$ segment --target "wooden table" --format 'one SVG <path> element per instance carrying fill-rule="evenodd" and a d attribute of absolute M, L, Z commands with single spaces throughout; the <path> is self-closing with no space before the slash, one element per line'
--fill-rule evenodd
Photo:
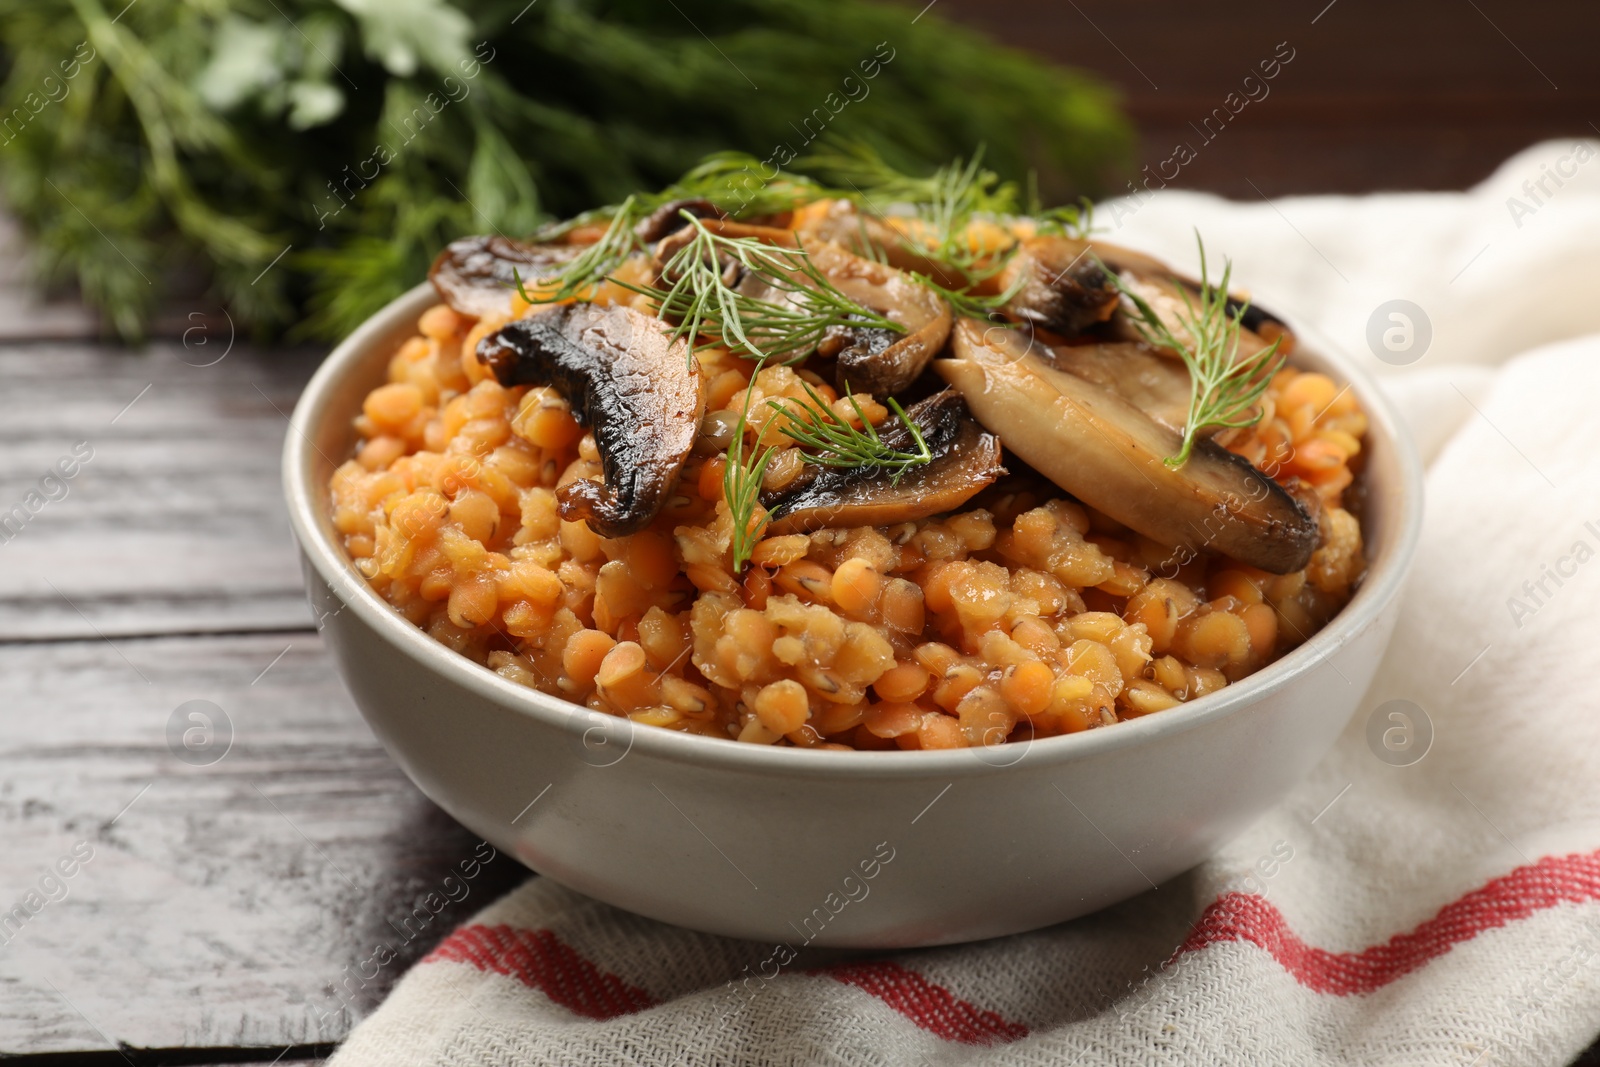
<path fill-rule="evenodd" d="M 98 1062 L 177 1062 L 171 1054 L 132 1050 L 186 1050 L 180 1062 L 282 1061 L 323 1055 L 448 928 L 529 874 L 500 857 L 427 924 L 412 913 L 477 842 L 419 793 L 392 764 L 357 714 L 313 628 L 279 491 L 278 458 L 290 410 L 319 353 L 231 347 L 225 318 L 201 331 L 132 351 L 83 339 L 92 324 L 72 307 L 36 308 L 11 290 L 0 293 L 8 336 L 0 346 L 0 509 L 42 501 L 37 515 L 0 533 L 0 910 L 23 909 L 0 919 L 0 1055 L 104 1051 Z M 183 762 L 184 713 L 172 744 L 168 726 L 179 706 L 195 699 L 218 706 L 232 730 L 213 712 L 212 746 Z M 357 971 L 379 940 L 406 943 L 402 957 L 365 979 Z M 40 482 L 76 444 L 90 457 L 70 480 Z"/>

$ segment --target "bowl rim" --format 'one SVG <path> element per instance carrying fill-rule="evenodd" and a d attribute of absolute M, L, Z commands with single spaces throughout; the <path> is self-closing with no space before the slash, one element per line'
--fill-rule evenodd
<path fill-rule="evenodd" d="M 822 751 L 737 743 L 629 723 L 626 755 L 635 749 L 657 759 L 785 777 L 822 778 L 960 778 L 1005 772 L 1031 758 L 1034 765 L 1063 765 L 1192 730 L 1234 713 L 1283 688 L 1334 653 L 1374 621 L 1401 591 L 1420 537 L 1424 475 L 1417 449 L 1398 413 L 1370 375 L 1323 337 L 1295 328 L 1296 336 L 1322 361 L 1345 377 L 1368 415 L 1369 426 L 1393 452 L 1399 475 L 1397 510 L 1393 540 L 1373 559 L 1356 595 L 1331 621 L 1297 649 L 1249 676 L 1197 700 L 1115 726 L 984 749 L 864 751 Z M 391 339 L 438 299 L 426 281 L 391 301 L 336 346 L 310 379 L 293 411 L 282 454 L 284 489 L 292 528 L 304 556 L 340 603 L 398 651 L 479 697 L 578 739 L 594 728 L 598 712 L 507 680 L 442 644 L 402 617 L 367 584 L 320 523 L 314 496 L 327 488 L 315 485 L 315 434 L 345 376 L 374 357 L 373 348 Z M 1011 759 L 1011 745 L 1024 749 Z"/>

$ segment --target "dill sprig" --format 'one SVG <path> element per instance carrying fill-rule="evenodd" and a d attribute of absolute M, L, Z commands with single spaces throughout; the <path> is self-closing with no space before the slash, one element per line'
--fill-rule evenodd
<path fill-rule="evenodd" d="M 1101 263 L 1102 269 L 1140 314 L 1134 322 L 1146 342 L 1178 352 L 1191 375 L 1191 395 L 1179 454 L 1163 460 L 1170 467 L 1180 467 L 1188 460 L 1197 437 L 1208 430 L 1246 427 L 1259 421 L 1263 412 L 1256 406 L 1286 356 L 1279 353 L 1281 338 L 1243 359 L 1238 358 L 1241 324 L 1248 302 L 1230 308 L 1228 292 L 1232 264 L 1227 258 L 1219 285 L 1210 285 L 1203 241 L 1196 231 L 1200 260 L 1200 288 L 1197 300 L 1183 284 L 1178 286 L 1186 310 L 1175 314 L 1178 322 L 1190 336 L 1190 342 L 1181 341 L 1144 298 L 1127 286 L 1115 272 Z"/>
<path fill-rule="evenodd" d="M 847 297 L 822 275 L 803 248 L 772 245 L 754 237 L 729 238 L 715 233 L 687 210 L 681 214 L 692 229 L 692 237 L 661 266 L 665 288 L 616 282 L 657 301 L 661 317 L 677 320 L 672 339 L 688 338 L 697 348 L 719 343 L 759 361 L 775 358 L 798 359 L 810 354 L 831 327 L 876 327 L 904 334 L 905 327 Z M 781 302 L 751 295 L 737 288 L 746 276 L 753 276 L 781 298 Z M 717 338 L 708 342 L 696 342 L 702 335 Z"/>
<path fill-rule="evenodd" d="M 967 229 L 978 213 L 1000 214 L 994 206 L 999 202 L 1014 211 L 1014 189 L 1006 185 L 1000 187 L 1011 190 L 1009 195 L 997 197 L 993 191 L 999 182 L 998 174 L 981 168 L 984 148 L 981 144 L 969 161 L 958 159 L 936 171 L 932 179 L 932 196 L 919 212 L 919 216 L 931 233 L 932 240 L 928 242 L 933 254 L 970 278 L 973 270 L 989 254 L 973 250 L 967 238 Z"/>
<path fill-rule="evenodd" d="M 788 420 L 779 431 L 803 447 L 815 450 L 804 454 L 803 461 L 823 466 L 851 468 L 869 466 L 891 470 L 891 482 L 895 485 L 909 468 L 930 463 L 932 454 L 918 426 L 908 418 L 899 403 L 891 397 L 887 401 L 888 406 L 915 443 L 915 450 L 898 449 L 885 442 L 868 420 L 853 394 L 846 395 L 862 426 L 858 429 L 837 414 L 809 384 L 805 382 L 804 387 L 811 402 L 799 401 L 805 415 L 804 419 L 790 407 L 776 400 L 767 400 L 768 405 Z"/>
<path fill-rule="evenodd" d="M 935 194 L 935 176 L 921 177 L 909 175 L 890 164 L 875 147 L 865 141 L 825 135 L 813 151 L 795 162 L 796 167 L 819 175 L 834 184 L 848 187 L 852 192 L 847 197 L 875 211 L 881 210 L 875 203 L 917 205 L 929 203 Z"/>
<path fill-rule="evenodd" d="M 648 211 L 677 199 L 705 199 L 733 218 L 747 218 L 779 214 L 831 194 L 813 178 L 781 170 L 766 180 L 757 177 L 763 165 L 749 153 L 726 151 L 711 154 L 661 191 L 641 198 L 641 209 Z"/>
<path fill-rule="evenodd" d="M 1014 214 L 1018 208 L 1015 184 L 1001 181 L 999 175 L 980 166 L 985 151 L 981 146 L 970 161 L 958 159 L 925 176 L 910 175 L 889 163 L 875 147 L 865 141 L 825 136 L 816 150 L 796 162 L 796 166 L 838 185 L 848 186 L 853 194 L 844 194 L 877 212 L 883 210 L 877 205 L 906 205 L 931 208 L 942 202 L 955 207 L 960 215 L 982 212 L 998 215 Z"/>
<path fill-rule="evenodd" d="M 1086 241 L 1094 231 L 1094 203 L 1088 196 L 1080 196 L 1075 203 L 1046 208 L 1039 194 L 1037 172 L 1030 170 L 1028 176 L 1028 191 L 1025 215 L 1035 222 L 1036 233 L 1059 235 Z"/>
<path fill-rule="evenodd" d="M 735 426 L 726 454 L 726 462 L 723 473 L 723 492 L 732 520 L 731 547 L 733 572 L 736 576 L 742 571 L 768 522 L 764 517 L 752 527 L 765 470 L 777 446 L 755 448 L 746 453 L 744 440 L 749 406 L 753 390 L 754 376 L 752 386 L 746 391 L 744 408 Z"/>
<path fill-rule="evenodd" d="M 630 225 L 659 207 L 676 200 L 705 199 L 730 218 L 741 219 L 781 214 L 816 199 L 845 194 L 825 187 L 808 176 L 780 170 L 770 179 L 757 178 L 761 164 L 752 154 L 724 150 L 707 155 L 675 181 L 656 192 L 632 194 L 623 204 L 611 204 L 583 211 L 578 215 L 544 224 L 534 232 L 534 242 L 555 242 L 577 227 L 615 219 L 632 205 Z"/>
<path fill-rule="evenodd" d="M 981 144 L 969 160 L 958 158 L 926 176 L 912 176 L 892 166 L 875 148 L 864 142 L 839 138 L 831 140 L 797 164 L 846 186 L 854 193 L 846 195 L 878 214 L 900 204 L 913 208 L 916 233 L 900 233 L 899 242 L 906 249 L 941 260 L 973 285 L 999 270 L 1006 256 L 972 248 L 967 238 L 968 228 L 976 216 L 1011 216 L 1018 211 L 1017 187 L 981 165 L 986 149 Z"/>
<path fill-rule="evenodd" d="M 1004 291 L 996 294 L 978 295 L 967 289 L 957 290 L 944 287 L 927 275 L 913 270 L 910 275 L 920 284 L 930 289 L 947 301 L 958 315 L 985 320 L 995 314 L 1017 294 L 1027 282 L 1028 276 L 1021 272 Z"/>
<path fill-rule="evenodd" d="M 1076 204 L 1038 210 L 1031 213 L 1036 220 L 1038 234 L 1056 234 L 1082 240 L 1087 239 L 1093 232 L 1094 204 L 1085 196 Z"/>
<path fill-rule="evenodd" d="M 741 218 L 777 214 L 829 193 L 811 178 L 782 171 L 759 185 L 750 172 L 757 164 L 755 157 L 746 153 L 727 151 L 710 154 L 672 183 L 657 192 L 632 194 L 623 202 L 585 211 L 574 217 L 542 226 L 534 234 L 535 243 L 556 242 L 578 227 L 607 221 L 608 225 L 602 238 L 552 276 L 532 280 L 542 289 L 551 284 L 559 287 L 549 294 L 532 299 L 518 280 L 518 292 L 531 303 L 552 303 L 570 299 L 586 289 L 601 283 L 632 253 L 644 247 L 633 230 L 637 223 L 654 209 L 679 199 L 705 199 L 730 217 Z"/>
<path fill-rule="evenodd" d="M 573 299 L 604 282 L 641 244 L 633 228 L 639 217 L 638 196 L 630 196 L 616 209 L 604 234 L 555 274 L 535 279 L 536 295 L 531 295 L 524 286 L 524 281 L 514 268 L 513 275 L 518 294 L 529 304 L 557 303 Z"/>

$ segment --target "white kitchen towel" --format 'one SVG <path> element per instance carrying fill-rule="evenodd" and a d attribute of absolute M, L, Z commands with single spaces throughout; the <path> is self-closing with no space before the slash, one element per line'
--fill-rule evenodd
<path fill-rule="evenodd" d="M 704 935 L 641 919 L 535 878 L 460 928 L 406 976 L 333 1058 L 337 1067 L 493 1064 L 1282 1064 L 1510 1065 L 1566 1063 L 1600 1033 L 1600 151 L 1591 143 L 1549 142 L 1517 156 L 1470 193 L 1316 197 L 1240 204 L 1176 191 L 1115 201 L 1098 212 L 1108 237 L 1193 267 L 1195 227 L 1264 304 L 1314 329 L 1384 377 L 1429 458 L 1426 526 L 1400 624 L 1383 669 L 1336 749 L 1283 803 L 1202 867 L 1122 905 L 1051 929 L 975 944 L 870 957 L 818 953 L 768 980 L 759 975 L 770 947 Z M 1373 724 L 1415 733 L 1405 758 L 1369 738 Z"/>

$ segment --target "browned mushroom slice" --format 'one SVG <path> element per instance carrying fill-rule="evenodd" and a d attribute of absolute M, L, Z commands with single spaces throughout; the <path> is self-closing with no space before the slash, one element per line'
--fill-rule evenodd
<path fill-rule="evenodd" d="M 803 486 L 763 503 L 774 514 L 767 528 L 770 534 L 806 532 L 829 527 L 881 526 L 916 520 L 958 508 L 1002 475 L 1000 440 L 973 421 L 957 391 L 948 388 L 913 405 L 905 414 L 917 426 L 934 457 L 928 464 L 907 469 L 896 483 L 890 471 L 880 467 L 820 468 Z M 907 430 L 897 422 L 890 428 L 879 432 L 886 443 L 900 450 L 915 446 Z"/>
<path fill-rule="evenodd" d="M 1056 235 L 1044 235 L 1024 240 L 1000 277 L 1005 289 L 1021 280 L 1021 287 L 1005 307 L 1006 313 L 1018 321 L 1069 336 L 1083 332 L 1102 322 L 1114 322 L 1114 333 L 1129 341 L 1140 340 L 1138 330 L 1115 315 L 1121 297 L 1100 263 L 1118 273 L 1126 285 L 1143 297 L 1181 339 L 1186 333 L 1177 317 L 1185 312 L 1184 291 L 1192 298 L 1199 292 L 1200 283 L 1150 256 L 1111 244 Z M 1227 300 L 1233 313 L 1242 309 L 1240 355 L 1248 356 L 1283 335 L 1281 350 L 1288 353 L 1294 341 L 1283 321 L 1261 308 L 1231 296 Z"/>
<path fill-rule="evenodd" d="M 1202 438 L 1183 467 L 1172 469 L 1162 461 L 1180 450 L 1180 437 L 1113 391 L 1049 364 L 1043 349 L 1019 331 L 962 320 L 953 333 L 954 358 L 934 361 L 934 369 L 962 393 L 978 421 L 1000 436 L 1006 447 L 1074 496 L 1137 531 L 1169 546 L 1216 551 L 1275 574 L 1303 569 L 1317 545 L 1318 527 L 1283 489 L 1243 459 Z"/>
<path fill-rule="evenodd" d="M 1160 356 L 1143 341 L 1050 346 L 1042 353 L 1051 365 L 1111 390 L 1169 429 L 1181 433 L 1186 423 L 1192 390 L 1191 375 L 1181 362 Z"/>
<path fill-rule="evenodd" d="M 603 482 L 588 479 L 571 482 L 557 490 L 560 515 L 568 521 L 585 521 L 602 536 L 613 537 L 634 533 L 648 526 L 670 496 L 698 434 L 705 402 L 699 368 L 682 341 L 670 342 L 658 320 L 627 307 L 580 304 L 553 308 L 507 325 L 480 341 L 476 354 L 503 385 L 550 384 L 564 392 L 579 419 L 591 426 L 603 468 Z"/>
<path fill-rule="evenodd" d="M 1019 286 L 1005 307 L 1006 313 L 1019 321 L 1071 337 L 1111 318 L 1121 300 L 1115 285 L 1090 252 L 1089 243 L 1061 237 L 1044 236 L 1025 239 L 1008 262 L 1000 277 L 1002 293 Z"/>
<path fill-rule="evenodd" d="M 1118 246 L 1096 241 L 1092 243 L 1094 251 L 1106 265 L 1120 274 L 1133 278 L 1136 284 L 1166 283 L 1167 293 L 1176 295 L 1176 286 L 1183 286 L 1191 295 L 1198 294 L 1201 284 L 1196 278 L 1178 272 L 1154 257 Z M 1288 352 L 1292 347 L 1292 337 L 1286 324 L 1277 316 L 1252 302 L 1248 303 L 1229 294 L 1228 305 L 1230 311 L 1236 314 L 1243 310 L 1240 322 L 1245 330 L 1260 336 L 1260 344 L 1266 344 L 1282 334 L 1286 338 L 1281 350 Z M 1240 348 L 1247 353 L 1254 349 L 1243 341 Z"/>
<path fill-rule="evenodd" d="M 807 246 L 798 242 L 795 232 L 728 220 L 708 219 L 703 223 L 711 233 L 731 238 L 752 237 L 783 247 L 804 247 L 817 271 L 845 296 L 903 328 L 904 333 L 868 326 L 835 328 L 824 339 L 822 350 L 836 358 L 836 378 L 840 388 L 887 397 L 908 388 L 947 341 L 952 318 L 950 308 L 942 298 L 904 273 L 882 263 L 856 255 L 829 241 Z M 760 278 L 747 275 L 734 281 L 742 294 L 782 305 L 793 301 L 793 293 L 772 287 Z M 686 228 L 658 242 L 653 253 L 659 268 L 694 238 Z M 771 358 L 788 359 L 805 353 L 768 353 Z M 796 282 L 805 282 L 802 273 L 793 271 Z"/>
<path fill-rule="evenodd" d="M 857 326 L 834 326 L 827 331 L 816 349 L 818 355 L 827 359 L 842 359 L 851 367 L 878 357 L 904 336 L 896 331 L 864 324 Z M 859 391 L 852 380 L 850 387 L 851 392 Z"/>
<path fill-rule="evenodd" d="M 824 242 L 832 242 L 859 256 L 884 262 L 898 270 L 923 274 L 945 288 L 959 290 L 967 287 L 969 280 L 942 261 L 920 250 L 893 226 L 877 216 L 861 213 L 850 200 L 838 199 L 829 202 L 825 211 L 808 215 L 798 232 L 807 247 Z"/>
<path fill-rule="evenodd" d="M 663 204 L 635 226 L 635 234 L 645 243 L 655 243 L 687 226 L 687 220 L 682 216 L 685 211 L 699 219 L 720 219 L 725 216 L 713 203 L 704 199 L 679 199 Z"/>
<path fill-rule="evenodd" d="M 449 244 L 437 258 L 430 271 L 430 278 L 440 296 L 453 310 L 472 317 L 509 317 L 512 313 L 516 278 L 528 282 L 554 274 L 584 250 L 582 245 L 536 244 L 491 235 L 462 238 Z"/>
<path fill-rule="evenodd" d="M 1066 242 L 1075 249 L 1092 245 L 1092 251 L 1104 264 L 1127 278 L 1133 279 L 1135 286 L 1161 284 L 1168 298 L 1181 301 L 1176 288 L 1180 285 L 1194 295 L 1200 291 L 1200 281 L 1177 271 L 1155 257 L 1119 246 L 1099 241 L 1087 242 L 1054 236 L 1050 240 Z M 1246 329 L 1262 334 L 1268 342 L 1280 332 L 1287 333 L 1288 329 L 1281 319 L 1253 303 L 1246 307 L 1244 301 L 1230 295 L 1228 299 L 1229 310 L 1237 312 L 1244 307 L 1241 323 Z M 1163 296 L 1159 291 L 1152 295 Z"/>
<path fill-rule="evenodd" d="M 767 243 L 791 248 L 796 246 L 796 236 L 794 231 L 718 217 L 702 217 L 697 215 L 705 229 L 715 235 L 732 239 L 755 237 Z M 671 231 L 657 242 L 652 255 L 658 265 L 664 264 L 694 238 L 694 232 L 680 214 L 678 218 L 686 224 Z"/>
<path fill-rule="evenodd" d="M 901 392 L 913 383 L 948 339 L 952 318 L 948 304 L 933 291 L 890 266 L 851 253 L 835 244 L 825 243 L 809 250 L 814 265 L 825 278 L 846 296 L 904 328 L 905 334 L 897 336 L 882 329 L 863 328 L 854 330 L 855 337 L 836 356 L 836 380 L 841 390 L 867 391 L 881 397 Z"/>

